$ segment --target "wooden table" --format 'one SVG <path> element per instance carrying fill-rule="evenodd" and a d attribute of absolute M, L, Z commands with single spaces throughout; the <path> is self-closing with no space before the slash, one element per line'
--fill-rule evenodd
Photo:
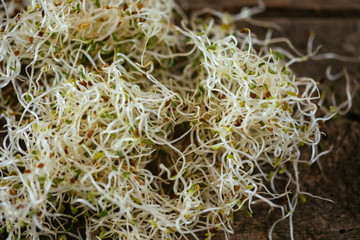
<path fill-rule="evenodd" d="M 301 174 L 301 186 L 303 190 L 316 195 L 332 199 L 334 203 L 308 197 L 306 202 L 298 205 L 294 215 L 294 233 L 295 239 L 338 240 L 360 239 L 360 107 L 360 95 L 356 93 L 353 100 L 353 107 L 349 113 L 337 120 L 328 121 L 322 130 L 328 135 L 323 138 L 322 144 L 328 146 L 334 145 L 333 151 L 329 154 L 322 157 L 318 162 L 322 167 L 322 173 L 317 163 L 309 167 L 302 166 L 300 170 Z M 346 0 L 342 1 L 334 0 L 265 0 L 267 11 L 254 17 L 260 20 L 268 20 L 278 24 L 283 29 L 274 35 L 288 37 L 296 47 L 305 52 L 309 31 L 314 31 L 316 35 L 314 43 L 323 45 L 321 52 L 333 52 L 347 56 L 360 57 L 360 0 Z M 254 207 L 253 218 L 248 218 L 242 213 L 236 213 L 232 240 L 251 240 L 266 239 L 270 227 L 280 216 L 279 211 L 268 212 L 270 208 L 264 204 Z M 294 69 L 299 76 L 308 76 L 317 80 L 325 76 L 326 67 L 330 64 L 335 69 L 339 70 L 343 67 L 347 67 L 352 79 L 360 83 L 360 63 L 348 63 L 332 60 L 327 60 L 297 64 Z M 256 0 L 183 0 L 180 5 L 188 11 L 209 7 L 217 9 L 224 9 L 235 13 L 245 6 L 256 6 Z M 283 221 L 275 229 L 272 239 L 289 239 L 289 225 L 287 221 Z M 344 98 L 344 80 L 333 82 L 327 81 L 322 85 L 329 90 L 337 90 L 338 99 Z M 265 31 L 254 27 L 253 32 L 260 35 Z M 213 239 L 217 240 L 224 239 L 223 234 L 219 233 Z M 240 28 L 245 23 L 239 23 Z"/>

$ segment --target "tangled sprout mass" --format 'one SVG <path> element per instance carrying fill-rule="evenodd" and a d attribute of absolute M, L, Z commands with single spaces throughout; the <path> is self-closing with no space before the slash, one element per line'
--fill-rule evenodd
<path fill-rule="evenodd" d="M 335 114 L 337 109 L 333 108 L 316 118 L 318 107 L 314 101 L 320 97 L 317 83 L 309 78 L 297 78 L 288 67 L 300 57 L 297 51 L 273 51 L 269 46 L 272 40 L 268 38 L 261 40 L 248 29 L 235 27 L 235 21 L 248 18 L 260 8 L 246 9 L 236 16 L 210 10 L 199 12 L 189 19 L 173 1 L 165 0 L 96 1 L 84 0 L 55 1 L 32 0 L 27 7 L 15 16 L 11 16 L 11 6 L 3 3 L 1 11 L 0 54 L 0 100 L 2 128 L 2 143 L 0 149 L 0 229 L 11 239 L 48 237 L 52 239 L 185 239 L 206 235 L 209 239 L 220 229 L 227 238 L 232 231 L 233 212 L 240 211 L 252 215 L 251 205 L 263 201 L 273 208 L 280 208 L 284 220 L 288 218 L 291 224 L 292 214 L 299 198 L 304 197 L 299 186 L 297 165 L 301 162 L 313 163 L 319 156 L 316 147 L 320 140 L 320 125 Z M 305 144 L 312 148 L 311 158 L 302 161 L 299 148 Z"/>

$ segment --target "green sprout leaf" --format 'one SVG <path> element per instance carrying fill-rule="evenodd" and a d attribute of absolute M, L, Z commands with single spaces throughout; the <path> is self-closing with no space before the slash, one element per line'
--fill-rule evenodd
<path fill-rule="evenodd" d="M 93 157 L 94 160 L 96 161 L 100 159 L 104 154 L 102 151 L 100 151 L 96 153 Z"/>
<path fill-rule="evenodd" d="M 203 86 L 199 86 L 199 90 L 200 90 L 202 94 L 205 94 L 205 88 Z"/>
<path fill-rule="evenodd" d="M 207 48 L 209 50 L 216 50 L 217 46 L 215 45 L 208 45 Z"/>
<path fill-rule="evenodd" d="M 70 210 L 72 215 L 76 215 L 78 211 L 78 208 L 74 207 L 76 206 L 70 205 Z"/>
<path fill-rule="evenodd" d="M 213 145 L 215 146 L 211 146 L 211 149 L 215 151 L 219 150 L 221 147 L 221 145 Z"/>
<path fill-rule="evenodd" d="M 98 8 L 102 7 L 100 5 L 100 0 L 95 0 L 95 4 L 97 8 Z"/>
<path fill-rule="evenodd" d="M 295 92 L 287 91 L 287 93 L 286 91 L 287 95 L 296 97 L 297 96 Z"/>
<path fill-rule="evenodd" d="M 272 74 L 276 74 L 276 72 L 272 69 L 269 67 L 268 70 L 268 72 Z"/>
<path fill-rule="evenodd" d="M 103 210 L 99 213 L 99 217 L 104 217 L 108 215 L 108 211 L 109 210 L 105 209 Z"/>
<path fill-rule="evenodd" d="M 331 113 L 337 113 L 338 111 L 336 107 L 334 106 L 330 106 L 330 109 L 329 109 Z"/>
<path fill-rule="evenodd" d="M 54 178 L 53 181 L 54 184 L 56 185 L 60 183 L 65 179 L 62 178 Z"/>
<path fill-rule="evenodd" d="M 29 102 L 33 99 L 32 98 L 30 94 L 26 94 L 26 98 L 27 102 Z"/>

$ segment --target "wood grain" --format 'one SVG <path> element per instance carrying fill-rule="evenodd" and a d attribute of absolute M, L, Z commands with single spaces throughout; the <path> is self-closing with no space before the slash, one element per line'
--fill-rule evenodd
<path fill-rule="evenodd" d="M 316 11 L 325 10 L 337 11 L 352 10 L 360 10 L 360 0 L 302 0 L 264 0 L 265 5 L 269 8 L 283 8 L 301 10 L 318 10 Z M 217 9 L 236 8 L 247 6 L 253 6 L 257 5 L 258 0 L 220 0 L 222 1 L 214 0 L 183 0 L 179 1 L 180 5 L 186 10 L 190 10 L 199 9 L 205 7 L 213 8 Z"/>

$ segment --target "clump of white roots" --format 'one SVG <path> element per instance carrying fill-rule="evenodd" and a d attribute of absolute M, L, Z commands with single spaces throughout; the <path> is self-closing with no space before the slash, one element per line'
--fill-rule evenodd
<path fill-rule="evenodd" d="M 297 165 L 301 162 L 313 163 L 319 156 L 317 149 L 321 134 L 320 125 L 336 113 L 334 107 L 322 117 L 317 117 L 319 93 L 316 82 L 310 78 L 296 78 L 289 68 L 290 63 L 303 59 L 296 50 L 270 51 L 271 39 L 260 40 L 248 29 L 238 30 L 232 22 L 249 16 L 254 9 L 235 16 L 210 11 L 218 19 L 193 17 L 189 22 L 175 3 L 169 0 L 95 1 L 76 0 L 62 1 L 32 0 L 26 9 L 12 17 L 4 2 L 1 10 L 0 55 L 0 97 L 2 129 L 2 144 L 0 148 L 0 228 L 11 239 L 49 237 L 53 239 L 77 238 L 102 239 L 180 239 L 207 235 L 209 239 L 216 231 L 223 230 L 227 238 L 232 229 L 233 213 L 240 210 L 250 215 L 252 205 L 260 201 L 282 210 L 283 219 L 291 217 L 301 192 L 299 187 Z M 299 148 L 302 144 L 312 147 L 311 159 L 301 160 Z M 287 205 L 279 204 L 280 200 L 287 199 Z"/>

